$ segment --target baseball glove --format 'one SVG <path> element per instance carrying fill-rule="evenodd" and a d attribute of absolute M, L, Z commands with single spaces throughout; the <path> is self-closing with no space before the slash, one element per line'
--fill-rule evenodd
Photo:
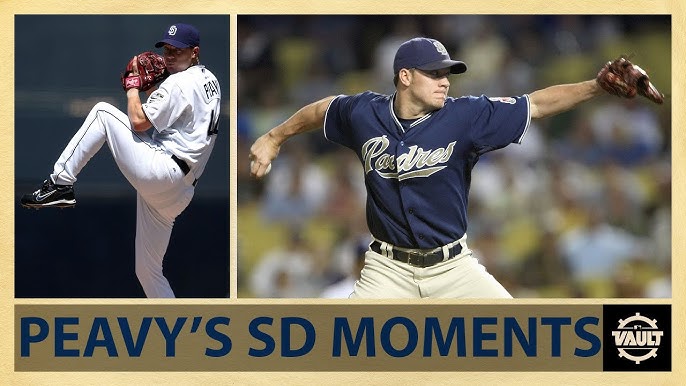
<path fill-rule="evenodd" d="M 637 94 L 641 95 L 658 104 L 662 104 L 664 100 L 664 95 L 658 91 L 656 87 L 650 82 L 648 74 L 643 69 L 629 61 L 625 56 L 622 56 L 612 61 L 607 62 L 597 74 L 596 81 L 604 90 L 613 95 L 626 98 L 634 98 Z"/>
<path fill-rule="evenodd" d="M 125 70 L 121 76 L 122 87 L 126 90 L 136 88 L 142 91 L 147 91 L 155 85 L 168 77 L 169 73 L 166 68 L 165 62 L 163 57 L 153 52 L 147 51 L 139 54 L 131 59 L 128 63 Z M 139 74 L 134 74 L 134 63 L 135 63 Z"/>

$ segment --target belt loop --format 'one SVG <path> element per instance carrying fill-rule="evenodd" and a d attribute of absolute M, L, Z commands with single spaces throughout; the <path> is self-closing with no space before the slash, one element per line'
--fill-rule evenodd
<path fill-rule="evenodd" d="M 467 234 L 465 233 L 462 238 L 461 237 L 458 241 L 461 246 L 462 251 L 467 250 L 467 243 L 466 245 Z"/>
<path fill-rule="evenodd" d="M 389 258 L 393 259 L 394 257 L 394 246 L 388 243 L 386 243 L 387 253 Z"/>
<path fill-rule="evenodd" d="M 380 248 L 384 257 L 391 258 L 392 260 L 393 256 L 393 246 L 386 242 L 382 241 L 381 243 L 381 247 Z"/>
<path fill-rule="evenodd" d="M 450 255 L 451 247 L 449 247 L 449 244 L 442 247 L 443 259 L 443 261 L 449 260 L 451 256 Z"/>
<path fill-rule="evenodd" d="M 193 172 L 189 172 L 184 176 L 183 180 L 186 184 L 190 186 L 190 185 L 194 186 L 197 184 L 197 180 Z"/>

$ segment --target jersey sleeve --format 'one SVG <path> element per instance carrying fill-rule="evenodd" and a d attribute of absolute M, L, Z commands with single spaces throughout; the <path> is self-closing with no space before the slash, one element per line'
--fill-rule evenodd
<path fill-rule="evenodd" d="M 479 154 L 504 147 L 511 143 L 520 143 L 529 127 L 531 118 L 530 105 L 528 95 L 517 97 L 503 97 L 491 98 L 484 96 L 472 99 L 472 103 L 474 112 L 471 133 L 473 142 Z"/>
<path fill-rule="evenodd" d="M 164 81 L 159 88 L 150 95 L 147 100 L 142 106 L 144 112 L 156 131 L 161 132 L 172 126 L 175 121 L 191 106 L 186 98 L 182 90 L 176 82 L 170 82 Z"/>
<path fill-rule="evenodd" d="M 340 95 L 334 98 L 330 103 L 327 109 L 324 122 L 324 134 L 326 139 L 333 142 L 349 148 L 353 147 L 353 134 L 352 115 L 355 108 L 367 95 L 371 96 L 371 93 L 366 92 L 364 93 L 350 96 L 344 95 Z"/>

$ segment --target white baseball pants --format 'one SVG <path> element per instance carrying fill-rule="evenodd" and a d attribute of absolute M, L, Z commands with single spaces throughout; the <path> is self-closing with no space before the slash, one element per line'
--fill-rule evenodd
<path fill-rule="evenodd" d="M 175 297 L 167 279 L 163 276 L 163 261 L 169 242 L 175 218 L 185 209 L 193 197 L 194 191 L 193 181 L 184 174 L 165 149 L 145 132 L 133 132 L 127 115 L 108 103 L 100 102 L 93 107 L 83 124 L 68 144 L 55 164 L 51 177 L 54 183 L 71 185 L 76 182 L 78 173 L 106 142 L 120 170 L 137 192 L 137 213 L 135 247 L 135 258 L 136 274 L 148 298 L 171 298 Z"/>
<path fill-rule="evenodd" d="M 451 259 L 426 268 L 415 267 L 405 263 L 397 261 L 370 250 L 366 252 L 365 263 L 360 279 L 355 283 L 354 290 L 350 298 L 380 299 L 389 298 L 478 298 L 482 299 L 505 298 L 513 298 L 506 289 L 474 258 L 471 250 L 467 248 L 465 243 L 460 254 Z"/>

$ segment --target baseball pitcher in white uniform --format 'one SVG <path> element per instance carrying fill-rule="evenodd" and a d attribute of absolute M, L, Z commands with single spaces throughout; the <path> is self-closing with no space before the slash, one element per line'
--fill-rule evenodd
<path fill-rule="evenodd" d="M 76 205 L 74 186 L 80 171 L 106 142 L 118 167 L 137 192 L 137 212 L 135 246 L 135 264 L 136 274 L 148 298 L 174 298 L 174 293 L 163 273 L 163 263 L 175 219 L 187 207 L 193 196 L 196 183 L 202 175 L 214 146 L 221 103 L 221 91 L 216 77 L 199 62 L 200 48 L 200 34 L 194 26 L 178 23 L 168 27 L 163 39 L 154 45 L 163 49 L 164 64 L 169 75 L 156 87 L 147 83 L 140 62 L 133 58 L 133 74 L 122 81 L 127 97 L 127 114 L 107 103 L 101 102 L 95 105 L 54 164 L 53 171 L 38 190 L 21 198 L 22 206 L 31 208 L 58 207 L 72 207 Z M 145 91 L 149 98 L 142 104 L 140 91 Z"/>

